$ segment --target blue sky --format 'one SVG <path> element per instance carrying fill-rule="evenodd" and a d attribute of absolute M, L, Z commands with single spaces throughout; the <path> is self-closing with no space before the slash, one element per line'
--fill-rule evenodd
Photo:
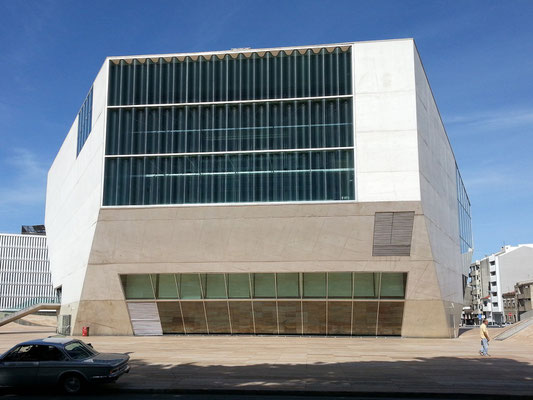
<path fill-rule="evenodd" d="M 21 224 L 39 224 L 44 222 L 46 174 L 91 84 L 106 56 L 220 50 L 238 47 L 265 47 L 413 37 L 416 41 L 472 203 L 475 252 L 476 258 L 496 251 L 504 244 L 533 243 L 533 55 L 533 1 L 424 1 L 354 1 L 275 0 L 176 1 L 22 1 L 0 0 L 0 232 L 19 232 Z"/>

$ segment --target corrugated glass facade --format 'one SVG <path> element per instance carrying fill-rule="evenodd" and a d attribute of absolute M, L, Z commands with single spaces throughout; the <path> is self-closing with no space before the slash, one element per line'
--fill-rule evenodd
<path fill-rule="evenodd" d="M 104 206 L 128 205 L 229 203 L 355 200 L 355 193 L 351 48 L 330 48 L 186 57 L 111 61 L 106 146 Z"/>
<path fill-rule="evenodd" d="M 473 239 L 471 221 L 471 204 L 458 168 L 456 166 L 456 178 L 457 188 L 458 204 L 459 226 L 461 253 L 464 254 L 473 248 Z"/>
<path fill-rule="evenodd" d="M 310 273 L 216 273 L 200 274 L 196 273 L 136 275 L 122 275 L 121 279 L 126 301 L 144 304 L 148 301 L 156 302 L 163 333 L 215 333 L 353 335 L 401 335 L 407 274 L 386 272 L 379 273 L 347 272 L 314 272 Z"/>
<path fill-rule="evenodd" d="M 78 124 L 77 147 L 77 155 L 79 154 L 83 147 L 92 129 L 92 116 L 93 94 L 93 89 L 91 88 L 78 114 Z"/>

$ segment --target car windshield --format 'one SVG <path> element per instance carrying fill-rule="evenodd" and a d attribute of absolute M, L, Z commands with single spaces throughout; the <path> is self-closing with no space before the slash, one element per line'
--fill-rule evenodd
<path fill-rule="evenodd" d="M 83 343 L 84 342 L 75 341 L 66 344 L 64 348 L 68 354 L 71 358 L 79 360 L 88 358 L 93 356 L 97 354 L 93 349 Z"/>

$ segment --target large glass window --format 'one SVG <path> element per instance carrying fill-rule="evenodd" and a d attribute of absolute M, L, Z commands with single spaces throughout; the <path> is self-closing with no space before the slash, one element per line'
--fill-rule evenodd
<path fill-rule="evenodd" d="M 226 301 L 215 302 L 211 301 L 212 302 L 205 302 L 205 307 L 208 327 L 210 333 L 231 333 L 229 317 L 228 305 Z"/>
<path fill-rule="evenodd" d="M 236 273 L 232 274 L 228 274 L 229 292 L 229 298 L 250 298 L 250 291 L 249 274 L 245 273 Z"/>
<path fill-rule="evenodd" d="M 300 297 L 299 282 L 299 273 L 277 273 L 277 286 L 278 298 L 293 298 Z"/>
<path fill-rule="evenodd" d="M 163 299 L 171 299 L 178 298 L 177 286 L 174 274 L 160 274 L 158 275 L 152 275 L 152 280 L 153 284 L 156 294 L 156 298 Z"/>
<path fill-rule="evenodd" d="M 202 298 L 202 296 L 200 284 L 200 280 L 198 274 L 181 274 L 180 285 L 180 294 L 182 299 L 198 299 Z"/>
<path fill-rule="evenodd" d="M 356 273 L 354 277 L 354 298 L 377 298 L 379 293 L 380 273 Z"/>
<path fill-rule="evenodd" d="M 355 200 L 353 121 L 353 105 L 351 83 L 351 50 L 340 48 L 286 51 L 203 57 L 179 57 L 155 62 L 151 59 L 111 62 L 104 191 L 104 206 L 176 204 L 337 201 Z"/>
<path fill-rule="evenodd" d="M 382 273 L 381 282 L 381 287 L 380 298 L 398 298 L 400 299 L 405 297 L 405 288 L 406 274 L 402 273 Z"/>
<path fill-rule="evenodd" d="M 349 147 L 353 145 L 352 121 L 352 98 L 314 100 L 216 105 L 109 109 L 108 114 L 108 128 L 106 155 L 181 153 L 241 151 Z"/>
<path fill-rule="evenodd" d="M 275 273 L 254 273 L 253 278 L 254 298 L 276 298 L 275 279 Z"/>
<path fill-rule="evenodd" d="M 76 156 L 79 154 L 85 143 L 92 129 L 92 117 L 93 95 L 93 89 L 91 88 L 78 114 L 78 124 L 77 147 L 77 152 Z"/>
<path fill-rule="evenodd" d="M 351 47 L 343 48 L 304 49 L 219 55 L 173 57 L 169 60 L 164 58 L 152 59 L 110 60 L 109 106 L 130 105 L 233 101 L 347 95 L 352 93 L 351 72 Z"/>
<path fill-rule="evenodd" d="M 202 281 L 205 288 L 205 298 L 210 299 L 223 299 L 227 298 L 225 283 L 225 279 L 224 274 L 202 274 Z"/>
<path fill-rule="evenodd" d="M 334 272 L 332 273 L 328 273 L 328 298 L 352 298 L 352 272 Z"/>
<path fill-rule="evenodd" d="M 326 298 L 326 273 L 303 273 L 303 298 Z"/>
<path fill-rule="evenodd" d="M 472 250 L 473 244 L 473 240 L 471 222 L 471 206 L 468 195 L 458 168 L 456 167 L 457 198 L 458 200 L 459 234 L 461 253 L 464 254 Z"/>
<path fill-rule="evenodd" d="M 179 303 L 171 301 L 173 302 L 159 302 L 157 305 L 163 333 L 172 333 L 177 334 L 184 333 L 184 326 L 183 322 L 181 309 Z"/>
<path fill-rule="evenodd" d="M 149 275 L 122 275 L 121 278 L 126 299 L 154 299 L 154 292 L 152 286 L 151 280 Z"/>
<path fill-rule="evenodd" d="M 133 205 L 219 203 L 305 201 L 346 200 L 354 198 L 354 184 L 353 153 L 347 149 L 316 152 L 264 153 L 159 157 L 135 157 L 107 158 L 106 163 L 104 199 L 106 205 Z"/>
<path fill-rule="evenodd" d="M 201 273 L 130 275 L 121 275 L 126 300 L 151 305 L 156 302 L 163 333 L 233 333 L 347 335 L 401 335 L 407 273 L 397 272 L 309 272 L 291 273 L 278 273 Z"/>

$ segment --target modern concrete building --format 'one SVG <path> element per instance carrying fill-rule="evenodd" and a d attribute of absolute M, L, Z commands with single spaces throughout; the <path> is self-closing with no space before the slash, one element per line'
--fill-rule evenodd
<path fill-rule="evenodd" d="M 478 314 L 492 322 L 499 324 L 506 322 L 513 322 L 504 311 L 504 301 L 503 294 L 515 291 L 515 284 L 518 282 L 533 279 L 533 244 L 522 244 L 517 246 L 505 246 L 499 251 L 473 263 L 470 268 L 473 308 Z"/>
<path fill-rule="evenodd" d="M 52 286 L 48 255 L 47 242 L 40 226 L 22 226 L 22 234 L 0 234 L 0 311 L 16 311 L 37 303 L 49 303 L 57 301 L 56 294 Z"/>
<path fill-rule="evenodd" d="M 46 220 L 54 285 L 63 289 L 61 315 L 71 318 L 73 334 L 90 325 L 91 334 L 133 335 L 175 333 L 367 335 L 398 335 L 416 337 L 453 337 L 459 325 L 463 303 L 462 277 L 467 274 L 472 246 L 469 200 L 414 41 L 412 39 L 266 49 L 240 49 L 202 53 L 107 57 L 49 172 L 47 192 Z"/>

